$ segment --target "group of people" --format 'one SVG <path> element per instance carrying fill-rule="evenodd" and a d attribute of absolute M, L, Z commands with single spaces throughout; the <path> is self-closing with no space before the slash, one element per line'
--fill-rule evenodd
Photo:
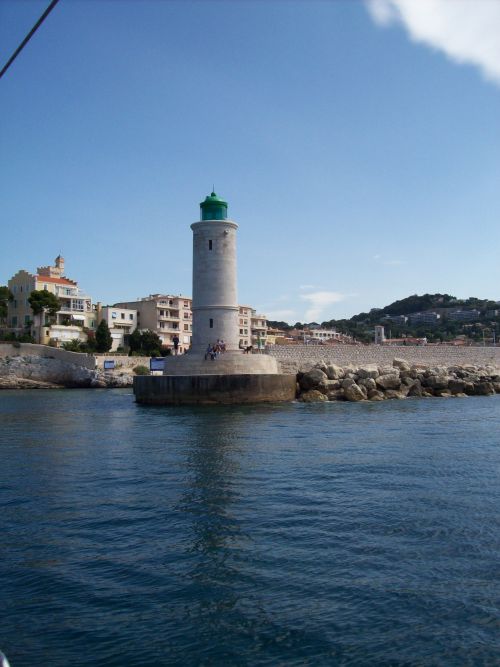
<path fill-rule="evenodd" d="M 209 343 L 206 350 L 205 356 L 205 360 L 209 359 L 214 360 L 216 359 L 218 355 L 226 351 L 226 344 L 222 339 L 218 339 L 216 343 L 214 344 Z"/>

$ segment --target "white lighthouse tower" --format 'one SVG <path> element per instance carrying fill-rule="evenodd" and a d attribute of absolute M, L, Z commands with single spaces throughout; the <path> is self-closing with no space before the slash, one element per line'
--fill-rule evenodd
<path fill-rule="evenodd" d="M 228 351 L 237 351 L 239 342 L 238 329 L 237 270 L 236 237 L 238 226 L 235 222 L 228 219 L 227 213 L 228 203 L 212 192 L 200 205 L 200 221 L 192 224 L 193 236 L 193 299 L 192 303 L 193 319 L 191 350 L 194 354 L 204 352 L 209 344 L 214 344 L 219 340 L 223 340 Z"/>
<path fill-rule="evenodd" d="M 294 400 L 296 392 L 296 375 L 280 373 L 277 360 L 268 354 L 244 354 L 239 348 L 239 309 L 237 295 L 236 233 L 238 225 L 227 218 L 227 203 L 212 192 L 200 205 L 201 219 L 190 226 L 193 232 L 193 327 L 191 347 L 188 354 L 169 356 L 165 358 L 164 371 L 162 377 L 151 375 L 134 377 L 134 392 L 137 402 L 149 404 L 229 404 L 286 401 Z M 205 355 L 207 346 L 224 340 L 226 352 L 219 355 Z"/>

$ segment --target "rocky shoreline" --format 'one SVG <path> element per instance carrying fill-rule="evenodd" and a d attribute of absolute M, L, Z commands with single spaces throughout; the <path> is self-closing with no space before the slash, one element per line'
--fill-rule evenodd
<path fill-rule="evenodd" d="M 304 402 L 347 401 L 378 401 L 411 397 L 459 397 L 500 394 L 500 369 L 494 366 L 467 365 L 441 366 L 419 363 L 412 363 L 396 357 L 390 365 L 380 366 L 373 364 L 339 366 L 333 363 L 321 361 L 307 371 L 297 373 L 297 399 Z M 112 388 L 132 387 L 134 374 L 131 369 L 118 369 L 114 371 L 87 368 L 56 359 L 30 355 L 0 358 L 0 389 Z"/>
<path fill-rule="evenodd" d="M 98 369 L 93 370 L 56 359 L 42 357 L 35 355 L 8 357 L 0 359 L 0 389 L 43 389 L 78 388 L 106 388 L 131 387 L 133 383 L 133 374 L 130 370 L 109 372 Z"/>
<path fill-rule="evenodd" d="M 409 397 L 457 397 L 493 395 L 500 392 L 500 369 L 490 366 L 433 366 L 422 364 L 411 364 L 402 359 L 394 359 L 391 366 L 382 366 L 370 365 L 341 367 L 331 363 L 319 362 L 311 370 L 298 374 L 298 399 L 303 402 L 346 401 L 380 401 L 390 399 L 403 399 Z"/>

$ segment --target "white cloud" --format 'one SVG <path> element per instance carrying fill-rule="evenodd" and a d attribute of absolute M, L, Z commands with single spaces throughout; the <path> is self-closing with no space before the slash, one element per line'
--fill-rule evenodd
<path fill-rule="evenodd" d="M 320 291 L 307 294 L 301 294 L 300 298 L 311 303 L 305 314 L 306 321 L 310 322 L 318 320 L 325 309 L 332 304 L 342 301 L 346 298 L 346 295 L 337 292 L 329 291 Z"/>
<path fill-rule="evenodd" d="M 406 28 L 412 40 L 423 43 L 442 51 L 452 60 L 461 64 L 471 64 L 477 66 L 486 78 L 500 85 L 500 0 L 366 0 L 367 6 L 375 22 L 382 26 L 398 23 Z"/>
<path fill-rule="evenodd" d="M 388 260 L 383 258 L 383 256 L 379 254 L 373 256 L 373 260 L 378 263 L 387 266 L 400 266 L 406 264 L 406 260 L 396 259 L 390 259 Z"/>

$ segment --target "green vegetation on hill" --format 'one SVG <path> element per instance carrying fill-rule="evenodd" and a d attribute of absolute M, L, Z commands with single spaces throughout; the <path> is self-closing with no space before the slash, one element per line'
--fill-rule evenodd
<path fill-rule="evenodd" d="M 459 336 L 465 336 L 468 341 L 491 342 L 500 337 L 500 317 L 494 311 L 500 312 L 500 302 L 472 297 L 463 300 L 447 294 L 426 294 L 422 295 L 413 295 L 394 302 L 382 308 L 374 308 L 368 313 L 360 313 L 348 319 L 332 320 L 321 322 L 322 327 L 331 328 L 354 337 L 359 342 L 373 342 L 375 325 L 384 325 L 387 337 L 426 337 L 429 342 L 444 342 L 452 340 Z M 391 321 L 388 317 L 405 316 L 424 312 L 437 312 L 441 317 L 436 323 L 403 323 Z M 450 313 L 456 311 L 474 311 L 479 311 L 478 315 L 474 316 L 472 320 L 462 321 L 449 318 Z M 299 322 L 292 326 L 284 322 L 268 321 L 268 326 L 274 327 L 287 331 L 293 328 L 303 328 L 317 323 L 303 324 Z"/>

